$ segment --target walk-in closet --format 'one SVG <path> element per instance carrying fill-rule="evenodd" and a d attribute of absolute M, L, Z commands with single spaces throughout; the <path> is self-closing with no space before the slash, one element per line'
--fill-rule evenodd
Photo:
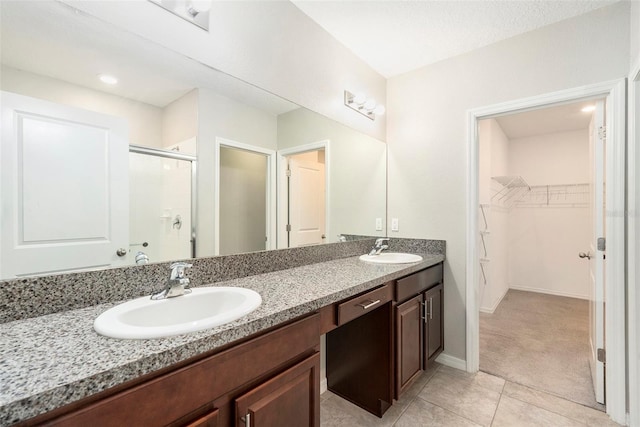
<path fill-rule="evenodd" d="M 594 145 L 597 129 L 592 109 L 597 102 L 591 100 L 582 102 L 487 119 L 479 123 L 480 146 L 478 227 L 479 232 L 480 360 L 480 369 L 491 374 L 592 407 L 603 409 L 594 392 L 591 357 L 592 305 L 593 291 L 592 238 L 595 225 L 594 210 Z"/>

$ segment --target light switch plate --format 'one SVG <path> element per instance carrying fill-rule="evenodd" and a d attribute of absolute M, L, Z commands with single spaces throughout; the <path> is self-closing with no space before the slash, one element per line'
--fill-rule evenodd
<path fill-rule="evenodd" d="M 392 218 L 391 223 L 391 230 L 394 231 L 399 231 L 399 222 L 398 218 Z"/>
<path fill-rule="evenodd" d="M 382 220 L 382 218 L 376 218 L 375 223 L 375 230 L 378 231 L 382 231 L 383 227 Z"/>

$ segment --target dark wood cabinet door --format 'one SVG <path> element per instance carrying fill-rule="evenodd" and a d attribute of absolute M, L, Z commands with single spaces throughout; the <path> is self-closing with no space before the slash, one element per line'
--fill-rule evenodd
<path fill-rule="evenodd" d="M 216 409 L 186 424 L 185 423 L 185 427 L 218 427 L 218 416 L 220 410 Z"/>
<path fill-rule="evenodd" d="M 303 427 L 320 427 L 319 402 L 319 379 L 320 359 L 319 352 L 315 354 L 255 388 L 236 399 L 236 427 L 261 427 L 280 426 Z"/>
<path fill-rule="evenodd" d="M 442 351 L 444 343 L 442 313 L 443 315 L 443 285 L 440 284 L 427 291 L 424 298 L 426 315 L 425 321 L 426 323 L 424 340 L 425 344 L 424 361 L 425 368 L 429 366 Z"/>
<path fill-rule="evenodd" d="M 406 302 L 397 306 L 395 313 L 396 337 L 396 398 L 398 398 L 402 392 L 421 371 L 422 343 L 422 295 L 418 295 Z"/>

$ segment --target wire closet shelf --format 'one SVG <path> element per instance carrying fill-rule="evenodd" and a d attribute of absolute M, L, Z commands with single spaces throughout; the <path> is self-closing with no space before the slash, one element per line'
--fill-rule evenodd
<path fill-rule="evenodd" d="M 545 185 L 531 186 L 531 191 L 518 200 L 516 204 L 517 207 L 588 207 L 590 203 L 590 185 L 587 183 L 580 183 L 576 184 L 565 184 Z"/>
<path fill-rule="evenodd" d="M 507 208 L 511 208 L 528 193 L 532 190 L 527 182 L 520 176 L 495 176 L 491 178 L 495 185 L 492 185 L 492 191 L 491 204 Z"/>

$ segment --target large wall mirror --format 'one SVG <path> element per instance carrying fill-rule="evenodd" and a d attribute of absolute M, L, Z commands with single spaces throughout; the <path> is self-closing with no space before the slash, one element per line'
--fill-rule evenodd
<path fill-rule="evenodd" d="M 311 111 L 55 1 L 1 1 L 1 67 L 0 81 L 2 114 L 0 244 L 0 279 L 191 258 L 335 242 L 343 235 L 385 236 L 386 217 L 386 144 Z M 110 82 L 108 76 L 117 77 L 117 83 Z"/>

